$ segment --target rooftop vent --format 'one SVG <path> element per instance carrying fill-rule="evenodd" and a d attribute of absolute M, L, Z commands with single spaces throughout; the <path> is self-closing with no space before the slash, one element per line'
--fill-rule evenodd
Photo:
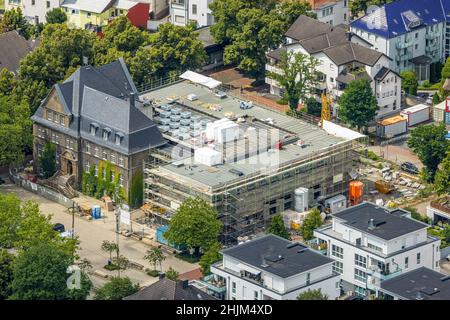
<path fill-rule="evenodd" d="M 290 249 L 295 247 L 299 245 L 299 243 L 297 242 L 293 242 L 295 243 L 292 243 L 286 246 L 287 249 Z"/>
<path fill-rule="evenodd" d="M 369 221 L 369 225 L 368 228 L 369 230 L 373 230 L 375 229 L 375 225 L 374 220 L 372 217 Z"/>
<path fill-rule="evenodd" d="M 415 299 L 418 300 L 423 300 L 423 297 L 421 292 L 419 291 L 418 291 L 415 296 Z"/>

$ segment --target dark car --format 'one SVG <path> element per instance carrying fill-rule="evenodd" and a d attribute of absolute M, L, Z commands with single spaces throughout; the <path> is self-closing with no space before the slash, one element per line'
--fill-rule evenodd
<path fill-rule="evenodd" d="M 55 225 L 54 223 L 53 230 L 58 232 L 61 233 L 65 232 L 65 227 L 64 225 L 60 223 L 56 223 Z"/>
<path fill-rule="evenodd" d="M 405 162 L 401 164 L 401 169 L 406 172 L 413 174 L 418 174 L 419 172 L 418 168 L 412 163 L 410 162 Z"/>

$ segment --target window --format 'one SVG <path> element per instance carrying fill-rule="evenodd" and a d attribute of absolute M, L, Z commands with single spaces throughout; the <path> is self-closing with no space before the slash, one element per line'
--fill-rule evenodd
<path fill-rule="evenodd" d="M 60 122 L 60 125 L 65 126 L 65 116 L 63 115 L 61 115 L 59 116 L 60 120 L 59 118 Z"/>
<path fill-rule="evenodd" d="M 367 277 L 366 273 L 358 269 L 354 269 L 354 279 L 361 282 L 366 282 L 366 275 Z"/>
<path fill-rule="evenodd" d="M 91 17 L 91 12 L 87 12 L 86 16 L 87 14 L 87 17 Z"/>
<path fill-rule="evenodd" d="M 115 137 L 115 143 L 116 145 L 120 145 L 122 140 L 122 136 L 120 134 L 116 134 Z"/>
<path fill-rule="evenodd" d="M 108 158 L 107 153 L 108 152 L 104 151 L 102 153 L 102 158 L 105 160 L 109 159 Z"/>
<path fill-rule="evenodd" d="M 236 292 L 236 283 L 234 282 L 232 282 L 232 293 L 235 294 Z"/>
<path fill-rule="evenodd" d="M 118 164 L 123 167 L 124 165 L 124 159 L 121 157 L 119 157 L 119 161 Z"/>
<path fill-rule="evenodd" d="M 86 153 L 88 153 L 89 155 L 90 151 L 90 147 L 89 143 L 86 143 L 85 147 L 86 149 Z"/>
<path fill-rule="evenodd" d="M 338 258 L 343 258 L 343 248 L 340 247 L 335 245 L 332 245 L 332 255 Z"/>
<path fill-rule="evenodd" d="M 35 0 L 32 0 L 32 3 L 31 3 L 34 7 L 35 4 Z"/>
<path fill-rule="evenodd" d="M 114 182 L 115 180 L 115 176 L 114 171 L 111 171 L 111 182 Z"/>
<path fill-rule="evenodd" d="M 109 131 L 106 129 L 104 129 L 103 132 L 103 140 L 108 140 L 109 135 Z"/>
<path fill-rule="evenodd" d="M 98 177 L 98 167 L 96 164 L 95 169 L 95 176 Z"/>
<path fill-rule="evenodd" d="M 368 243 L 368 248 L 372 249 L 379 252 L 383 252 L 382 248 L 374 245 L 370 243 Z"/>
<path fill-rule="evenodd" d="M 409 261 L 409 257 L 405 257 L 405 269 L 409 268 L 408 267 Z"/>
<path fill-rule="evenodd" d="M 50 1 L 46 1 L 46 8 L 50 8 Z"/>
<path fill-rule="evenodd" d="M 48 121 L 52 121 L 53 117 L 53 115 L 52 111 L 48 110 L 47 111 L 47 119 Z"/>
<path fill-rule="evenodd" d="M 90 163 L 87 159 L 86 161 L 86 172 L 89 172 L 90 170 Z"/>
<path fill-rule="evenodd" d="M 123 177 L 120 173 L 119 175 L 119 185 L 122 186 L 124 185 Z"/>
<path fill-rule="evenodd" d="M 69 148 L 70 148 L 70 139 L 66 138 L 66 147 Z"/>
<path fill-rule="evenodd" d="M 254 291 L 254 300 L 258 300 L 258 292 L 256 291 Z"/>
<path fill-rule="evenodd" d="M 94 134 L 95 136 L 96 132 L 97 127 L 95 125 L 91 124 L 90 127 L 90 132 L 93 136 Z"/>
<path fill-rule="evenodd" d="M 363 268 L 366 268 L 366 258 L 357 254 L 355 254 L 355 265 L 359 266 Z"/>
<path fill-rule="evenodd" d="M 116 162 L 116 158 L 115 154 L 111 154 L 110 159 L 111 162 L 114 163 Z"/>
<path fill-rule="evenodd" d="M 192 4 L 192 14 L 195 15 L 197 14 L 197 5 L 196 4 Z"/>
<path fill-rule="evenodd" d="M 98 158 L 99 154 L 99 148 L 96 146 L 94 150 L 96 150 L 94 152 L 95 156 L 97 156 Z"/>
<path fill-rule="evenodd" d="M 421 260 L 421 254 L 419 253 L 418 252 L 416 256 L 417 264 L 420 264 Z"/>
<path fill-rule="evenodd" d="M 333 271 L 339 274 L 342 274 L 343 272 L 343 263 L 339 261 L 334 261 L 333 264 L 333 268 L 332 266 Z"/>
<path fill-rule="evenodd" d="M 310 283 L 310 282 L 311 278 L 310 280 L 311 276 L 310 273 L 307 273 L 306 278 L 306 285 L 309 285 Z"/>
<path fill-rule="evenodd" d="M 415 39 L 418 39 L 419 34 L 417 33 L 415 33 Z"/>

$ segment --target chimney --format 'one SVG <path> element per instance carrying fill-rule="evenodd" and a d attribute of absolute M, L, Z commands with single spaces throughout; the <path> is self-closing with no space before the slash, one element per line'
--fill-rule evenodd
<path fill-rule="evenodd" d="M 136 93 L 132 92 L 130 94 L 130 105 L 131 107 L 135 107 L 135 98 L 136 100 L 135 95 L 135 94 Z"/>
<path fill-rule="evenodd" d="M 165 278 L 165 273 L 159 273 L 159 278 L 160 280 Z"/>
<path fill-rule="evenodd" d="M 370 230 L 374 230 L 375 228 L 374 219 L 372 218 L 369 220 L 369 224 L 368 229 Z"/>
<path fill-rule="evenodd" d="M 353 35 L 353 33 L 349 31 L 346 32 L 346 37 L 349 42 L 351 42 L 351 39 Z"/>
<path fill-rule="evenodd" d="M 182 287 L 183 289 L 187 289 L 189 286 L 189 280 L 182 280 L 181 283 L 182 283 Z"/>

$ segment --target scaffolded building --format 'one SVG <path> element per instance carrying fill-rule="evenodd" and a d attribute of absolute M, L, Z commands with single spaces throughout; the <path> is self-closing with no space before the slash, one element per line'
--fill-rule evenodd
<path fill-rule="evenodd" d="M 151 150 L 148 159 L 144 164 L 144 199 L 150 212 L 160 224 L 166 224 L 182 202 L 190 197 L 200 197 L 216 208 L 224 225 L 222 240 L 225 244 L 235 243 L 239 237 L 264 231 L 273 215 L 294 208 L 294 192 L 298 187 L 308 188 L 308 205 L 313 206 L 325 198 L 346 193 L 350 179 L 349 173 L 355 170 L 355 149 L 365 137 L 359 134 L 328 122 L 322 128 L 317 124 L 308 123 L 263 107 L 249 104 L 221 91 L 213 90 L 189 81 L 182 81 L 156 89 L 141 96 L 147 103 L 143 111 L 157 123 L 164 137 L 170 141 L 166 146 Z M 220 143 L 204 137 L 207 124 L 227 117 L 239 125 L 239 138 Z M 222 153 L 222 161 L 214 166 L 194 161 L 196 150 L 206 147 Z"/>

